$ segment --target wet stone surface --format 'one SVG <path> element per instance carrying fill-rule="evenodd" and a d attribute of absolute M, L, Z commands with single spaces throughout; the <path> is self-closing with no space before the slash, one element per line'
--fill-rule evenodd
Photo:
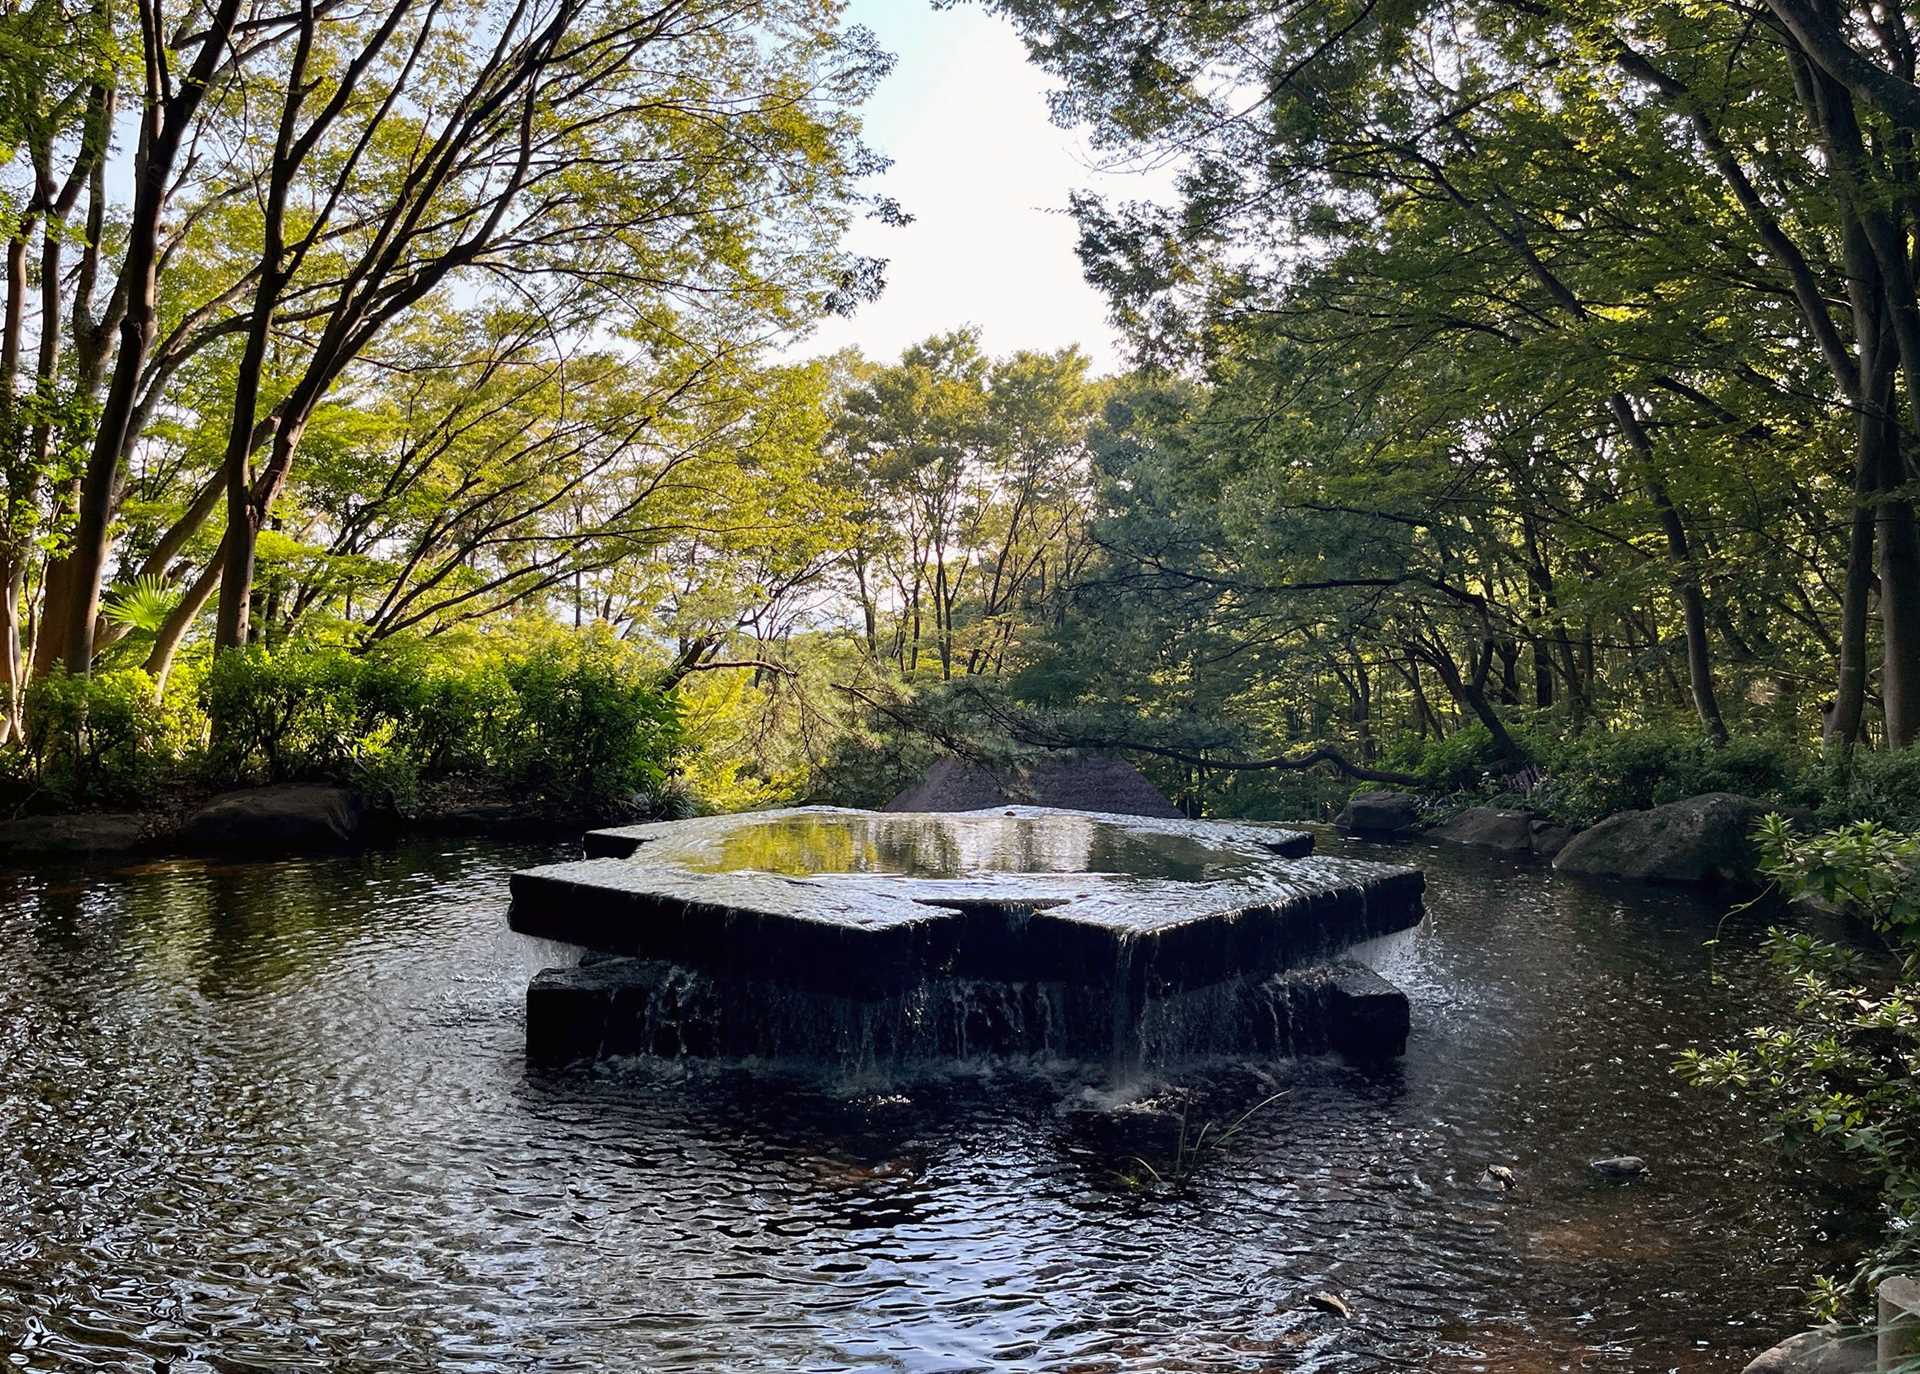
<path fill-rule="evenodd" d="M 1189 986 L 1316 963 L 1359 942 L 1409 928 L 1420 921 L 1422 878 L 1416 870 L 1345 859 L 1282 857 L 1310 837 L 1263 827 L 1072 813 L 1029 808 L 935 816 L 811 808 L 627 828 L 591 836 L 590 852 L 628 845 L 630 855 L 546 866 L 513 876 L 513 929 L 605 952 L 667 960 L 719 973 L 757 975 L 855 994 L 890 992 L 932 972 L 975 977 L 1108 982 L 1122 960 L 1131 975 L 1171 986 Z"/>
<path fill-rule="evenodd" d="M 876 1004 L 830 1013 L 815 1005 L 789 1019 L 780 1045 L 798 1046 L 801 1021 L 822 1022 L 824 1036 L 890 1059 L 886 1046 L 918 1046 L 939 1055 L 955 1040 L 974 1050 L 1112 1054 L 1127 1058 L 1142 1046 L 1147 1021 L 1184 995 L 1318 966 L 1362 942 L 1409 929 L 1422 919 L 1422 876 L 1414 869 L 1309 854 L 1310 836 L 1261 826 L 1104 815 L 1019 807 L 958 814 L 892 814 L 813 808 L 634 827 L 589 836 L 590 858 L 514 875 L 512 928 L 627 959 L 616 968 L 553 971 L 529 993 L 529 1043 L 545 1058 L 642 1051 L 650 1043 L 685 1047 L 712 1037 L 734 1054 L 775 992 Z M 1356 1044 L 1389 1044 L 1406 1018 L 1403 998 L 1385 1014 L 1333 1010 L 1367 1003 L 1323 990 L 1256 995 L 1266 1012 L 1226 997 L 1228 1020 L 1282 1025 L 1264 1036 L 1269 1049 L 1300 1039 L 1325 1049 L 1327 1028 L 1295 1025 L 1297 1008 L 1355 1030 Z M 729 981 L 735 1007 L 705 1018 L 731 1029 L 673 1030 L 657 965 Z M 1025 1010 L 1011 1015 L 981 1009 L 1007 995 L 980 990 L 990 984 L 1020 984 Z M 960 1031 L 933 1030 L 938 1008 L 957 1005 Z M 969 1021 L 1007 1027 L 993 1036 L 966 1033 Z"/>

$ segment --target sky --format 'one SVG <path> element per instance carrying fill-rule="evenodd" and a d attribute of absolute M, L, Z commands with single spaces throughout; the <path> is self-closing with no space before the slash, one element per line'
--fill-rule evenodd
<path fill-rule="evenodd" d="M 848 242 L 853 251 L 889 259 L 887 290 L 850 319 L 828 320 L 799 351 L 809 355 L 850 345 L 883 362 L 929 334 L 972 323 L 990 354 L 1079 344 L 1101 372 L 1117 369 L 1121 356 L 1101 297 L 1084 282 L 1074 250 L 1076 231 L 1066 203 L 1071 189 L 1090 189 L 1123 197 L 1149 194 L 1141 177 L 1097 170 L 1081 136 L 1051 125 L 1045 101 L 1049 78 L 1026 62 L 1023 46 L 1009 24 L 970 5 L 936 12 L 926 0 L 852 0 L 847 20 L 870 27 L 899 61 L 865 109 L 866 141 L 895 161 L 868 189 L 894 197 L 916 221 L 903 229 L 862 221 Z"/>

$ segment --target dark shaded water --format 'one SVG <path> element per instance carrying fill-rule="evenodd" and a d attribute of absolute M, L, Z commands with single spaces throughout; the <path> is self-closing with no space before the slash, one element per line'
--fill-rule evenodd
<path fill-rule="evenodd" d="M 1455 850 L 1385 850 L 1428 866 L 1430 918 L 1387 968 L 1415 997 L 1412 1050 L 1402 1064 L 1368 1073 L 1327 1061 L 1225 1068 L 1190 1080 L 1194 1119 L 1228 1117 L 1277 1088 L 1289 1089 L 1178 1197 L 1139 1193 L 1119 1180 L 1129 1153 L 1166 1163 L 1173 1132 L 1147 1084 L 1120 1093 L 1055 1073 L 956 1073 L 939 1083 L 806 1085 L 715 1067 L 532 1075 L 521 1057 L 523 988 L 556 951 L 505 931 L 505 874 L 556 851 L 473 845 L 254 867 L 164 863 L 82 878 L 0 877 L 0 1348 L 19 1369 L 236 1370 L 1727 1370 L 1792 1327 L 1803 1270 L 1822 1256 L 1823 1203 L 1778 1175 L 1756 1124 L 1668 1073 L 1677 1048 L 1738 1026 L 1760 988 L 1752 931 L 1736 925 L 1718 955 L 1731 987 L 1710 987 L 1704 949 L 1717 909 L 1668 892 L 1585 887 Z M 1585 1160 L 1625 1150 L 1650 1158 L 1656 1177 L 1626 1189 L 1590 1185 Z M 1356 1316 L 1344 1324 L 1305 1305 L 1319 1289 L 1346 1295 Z M 1483 1178 L 1495 1161 L 1521 1176 L 1510 1196 Z"/>

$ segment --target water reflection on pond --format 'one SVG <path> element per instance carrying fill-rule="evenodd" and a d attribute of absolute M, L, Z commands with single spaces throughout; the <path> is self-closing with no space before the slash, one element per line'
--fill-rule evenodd
<path fill-rule="evenodd" d="M 637 863 L 663 855 L 696 872 L 752 871 L 793 875 L 880 874 L 932 878 L 963 878 L 993 874 L 1110 874 L 1189 881 L 1213 879 L 1243 870 L 1251 863 L 1274 861 L 1272 853 L 1254 846 L 1215 846 L 1182 834 L 1146 832 L 1061 814 L 1024 816 L 969 815 L 792 815 L 731 830 L 719 838 L 683 852 L 665 840 L 642 846 L 634 855 Z"/>
<path fill-rule="evenodd" d="M 736 1067 L 530 1075 L 520 1055 L 522 990 L 554 951 L 505 932 L 505 874 L 557 852 L 478 844 L 251 867 L 162 863 L 96 876 L 0 876 L 0 1312 L 0 1349 L 24 1369 L 1130 1370 L 1732 1370 L 1788 1328 L 1830 1204 L 1778 1175 L 1758 1124 L 1672 1078 L 1676 1050 L 1741 1024 L 1760 986 L 1753 931 L 1730 927 L 1710 986 L 1703 947 L 1719 909 L 1671 892 L 1574 886 L 1535 870 L 1441 849 L 1374 851 L 1428 865 L 1430 917 L 1386 970 L 1414 996 L 1414 1041 L 1404 1062 L 1368 1073 L 1327 1061 L 1226 1068 L 1191 1080 L 1197 1117 L 1229 1115 L 1279 1087 L 1289 1089 L 1183 1197 L 1142 1196 L 1118 1179 L 1125 1154 L 1164 1159 L 1173 1129 L 1152 1103 L 1055 1073 L 970 1073 L 908 1085 L 776 1082 Z M 1593 1186 L 1584 1161 L 1618 1151 L 1646 1155 L 1656 1175 L 1628 1189 Z M 1345 1324 L 1305 1305 L 1319 1289 L 1346 1295 L 1356 1314 Z M 1510 1195 L 1483 1175 L 1497 1161 L 1520 1175 Z"/>

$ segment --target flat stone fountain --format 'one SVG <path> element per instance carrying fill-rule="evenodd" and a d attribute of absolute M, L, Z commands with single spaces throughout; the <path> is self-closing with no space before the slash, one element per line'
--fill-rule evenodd
<path fill-rule="evenodd" d="M 1422 919 L 1423 876 L 1415 869 L 1312 855 L 1312 835 L 1263 826 L 1014 807 L 959 813 L 886 813 L 812 807 L 605 829 L 586 836 L 586 858 L 514 874 L 510 922 L 515 931 L 583 947 L 581 962 L 540 972 L 527 992 L 529 1057 L 547 1063 L 620 1055 L 748 1057 L 874 1067 L 923 1061 L 1024 1056 L 1101 1060 L 1120 1067 L 1153 1066 L 1218 1055 L 1338 1052 L 1371 1059 L 1403 1052 L 1410 1022 L 1405 994 L 1345 954 L 1357 945 L 1412 928 Z"/>

